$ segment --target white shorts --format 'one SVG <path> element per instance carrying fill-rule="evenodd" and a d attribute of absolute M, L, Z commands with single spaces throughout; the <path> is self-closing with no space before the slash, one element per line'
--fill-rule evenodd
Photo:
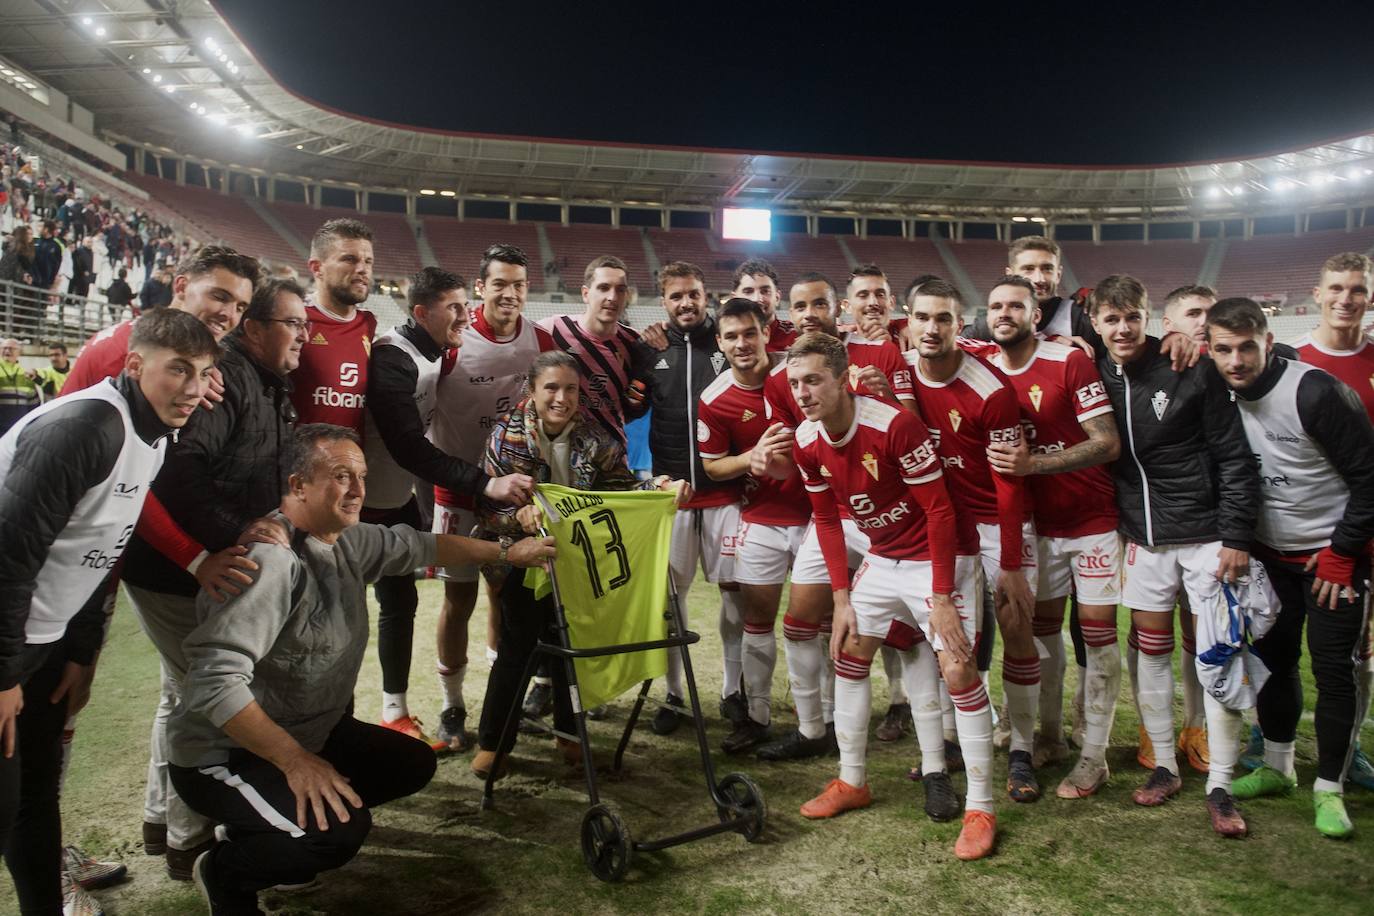
<path fill-rule="evenodd" d="M 1121 594 L 1121 603 L 1131 610 L 1154 612 L 1172 612 L 1183 591 L 1189 593 L 1191 607 L 1205 607 L 1201 597 L 1215 591 L 1215 574 L 1219 561 L 1218 554 L 1222 547 L 1221 542 L 1151 547 L 1126 541 Z"/>
<path fill-rule="evenodd" d="M 1103 533 L 1070 538 L 1038 537 L 1036 541 L 1039 576 L 1036 592 L 1040 600 L 1060 599 L 1076 592 L 1079 603 L 1086 605 L 1117 605 L 1120 597 L 1121 539 L 1116 530 Z"/>
<path fill-rule="evenodd" d="M 685 594 L 695 576 L 699 564 L 708 582 L 722 584 L 734 582 L 736 542 L 738 536 L 740 508 L 737 503 L 701 509 L 680 509 L 676 512 L 673 525 L 670 562 L 678 594 Z"/>
<path fill-rule="evenodd" d="M 758 524 L 741 521 L 737 541 L 734 579 L 737 583 L 752 585 L 782 585 L 785 581 L 805 536 L 807 526 L 779 526 Z"/>
<path fill-rule="evenodd" d="M 801 546 L 798 550 L 792 569 L 792 581 L 793 585 L 831 584 L 828 572 L 813 521 L 807 528 Z M 843 518 L 842 525 L 848 556 L 849 569 L 857 569 L 865 559 L 869 546 L 869 540 L 852 519 Z"/>
<path fill-rule="evenodd" d="M 986 589 L 990 591 L 996 588 L 998 578 L 1001 572 L 1001 533 L 999 525 L 978 523 L 977 528 L 979 539 L 981 563 Z M 1036 539 L 1033 522 L 1028 520 L 1022 524 L 1022 549 L 1021 566 L 1033 597 L 1037 594 L 1038 574 Z"/>
<path fill-rule="evenodd" d="M 480 527 L 474 510 L 435 502 L 432 526 L 432 533 L 471 536 L 475 528 Z M 463 583 L 474 583 L 479 581 L 479 566 L 475 564 L 465 564 L 460 566 L 436 567 L 436 577 L 449 581 Z"/>
<path fill-rule="evenodd" d="M 886 559 L 870 555 L 866 557 L 853 579 L 850 601 L 855 613 L 859 635 L 886 639 L 894 624 L 899 622 L 920 631 L 936 651 L 942 650 L 942 643 L 929 627 L 932 601 L 932 563 L 928 561 Z M 970 645 L 974 645 L 981 611 L 982 596 L 978 583 L 978 561 L 974 556 L 955 557 L 955 589 L 951 595 Z"/>

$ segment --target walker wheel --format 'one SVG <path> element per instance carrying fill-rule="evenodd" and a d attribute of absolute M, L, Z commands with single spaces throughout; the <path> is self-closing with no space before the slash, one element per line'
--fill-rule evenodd
<path fill-rule="evenodd" d="M 751 778 L 741 773 L 730 773 L 721 780 L 718 787 L 718 795 L 725 800 L 729 814 L 736 818 L 744 818 L 737 828 L 742 836 L 749 842 L 760 842 L 767 821 L 767 807 L 761 790 Z"/>
<path fill-rule="evenodd" d="M 597 878 L 605 882 L 619 882 L 628 870 L 632 858 L 633 846 L 630 834 L 620 816 L 606 804 L 597 804 L 587 810 L 583 817 L 581 827 L 581 843 L 584 860 L 588 867 Z"/>

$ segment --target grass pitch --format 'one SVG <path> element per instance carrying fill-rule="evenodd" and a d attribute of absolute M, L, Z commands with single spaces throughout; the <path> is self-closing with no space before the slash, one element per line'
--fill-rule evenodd
<path fill-rule="evenodd" d="M 1358 832 L 1348 843 L 1325 840 L 1313 830 L 1310 788 L 1315 760 L 1310 711 L 1316 693 L 1305 669 L 1308 710 L 1297 740 L 1300 789 L 1290 798 L 1253 801 L 1242 806 L 1252 834 L 1243 841 L 1221 841 L 1210 830 L 1203 797 L 1204 777 L 1184 767 L 1184 793 L 1160 809 L 1141 809 L 1129 794 L 1147 775 L 1133 761 L 1137 722 L 1129 699 L 1122 696 L 1109 760 L 1113 781 L 1097 798 L 1071 803 L 1052 797 L 1068 763 L 1040 772 L 1049 797 L 1033 805 L 1013 805 L 1004 794 L 1005 754 L 994 760 L 1000 839 L 994 858 L 962 864 L 952 854 L 959 823 L 934 825 L 922 814 L 920 787 L 904 778 L 918 757 L 914 738 L 868 744 L 873 807 L 818 824 L 800 817 L 797 808 L 837 773 L 834 759 L 780 765 L 713 753 L 719 775 L 738 770 L 753 776 L 765 793 L 770 816 L 763 842 L 751 845 L 732 833 L 652 854 L 638 854 L 624 883 L 603 885 L 583 866 L 577 838 L 586 800 L 583 780 L 556 760 L 552 741 L 521 736 L 510 777 L 498 784 L 496 811 L 479 812 L 480 782 L 468 772 L 469 756 L 441 758 L 436 778 L 421 794 L 378 809 L 368 845 L 349 867 L 322 876 L 322 887 L 299 895 L 265 894 L 262 903 L 273 914 L 587 913 L 1044 913 L 1369 913 L 1374 885 L 1374 795 L 1352 787 L 1347 801 Z M 194 888 L 167 880 L 161 859 L 144 855 L 139 844 L 149 727 L 157 696 L 157 658 L 126 603 L 121 599 L 88 709 L 80 716 L 63 805 L 66 836 L 96 856 L 127 862 L 131 879 L 97 896 L 110 916 L 180 916 L 205 912 Z M 659 739 L 644 725 L 631 740 L 625 775 L 602 779 L 602 797 L 618 808 L 635 838 L 655 837 L 710 823 L 714 816 L 689 728 Z M 692 655 L 714 749 L 727 732 L 716 714 L 720 669 L 715 590 L 698 580 L 688 601 L 692 625 L 703 637 Z M 423 582 L 410 693 L 412 711 L 437 726 L 440 693 L 432 672 L 434 625 L 442 593 L 439 582 Z M 598 758 L 606 766 L 631 704 L 622 697 L 605 722 L 589 723 Z M 368 720 L 380 714 L 380 670 L 370 651 L 356 693 L 359 715 Z M 793 725 L 781 646 L 774 690 L 774 722 L 782 729 Z M 480 649 L 469 667 L 467 699 L 474 727 L 486 680 Z M 885 678 L 875 664 L 874 725 L 887 706 Z M 18 912 L 9 881 L 0 879 L 0 913 Z M 484 643 L 485 609 L 480 603 L 471 629 L 474 647 Z M 1374 730 L 1365 729 L 1365 746 L 1374 748 Z"/>

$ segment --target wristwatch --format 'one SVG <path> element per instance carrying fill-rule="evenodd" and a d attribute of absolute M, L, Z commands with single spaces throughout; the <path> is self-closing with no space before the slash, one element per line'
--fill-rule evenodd
<path fill-rule="evenodd" d="M 498 539 L 499 551 L 496 563 L 503 564 L 507 562 L 507 555 L 509 548 L 513 545 L 514 541 L 512 538 L 504 536 Z"/>

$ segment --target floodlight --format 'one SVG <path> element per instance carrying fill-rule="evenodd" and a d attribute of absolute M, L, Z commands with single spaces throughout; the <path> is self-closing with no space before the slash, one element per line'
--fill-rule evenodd
<path fill-rule="evenodd" d="M 722 237 L 726 239 L 765 241 L 771 240 L 771 211 L 767 209 L 747 208 L 724 208 L 722 212 Z"/>

